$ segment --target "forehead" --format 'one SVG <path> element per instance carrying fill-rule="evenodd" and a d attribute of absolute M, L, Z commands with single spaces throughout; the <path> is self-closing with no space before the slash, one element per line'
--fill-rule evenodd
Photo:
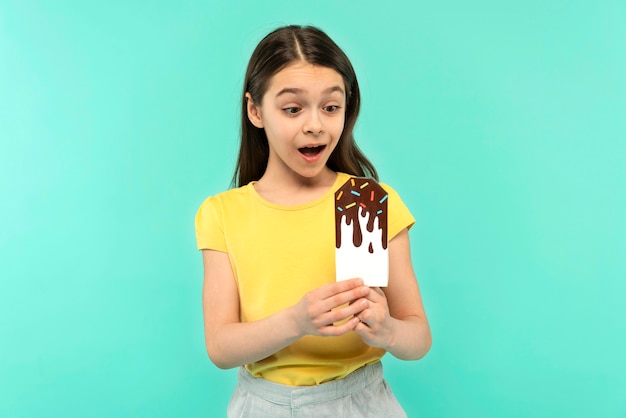
<path fill-rule="evenodd" d="M 314 65 L 303 61 L 298 61 L 288 65 L 272 76 L 269 82 L 267 93 L 276 92 L 286 88 L 291 88 L 303 90 L 305 92 L 313 93 L 326 90 L 330 87 L 338 86 L 345 91 L 344 80 L 340 73 L 333 69 L 326 67 Z"/>

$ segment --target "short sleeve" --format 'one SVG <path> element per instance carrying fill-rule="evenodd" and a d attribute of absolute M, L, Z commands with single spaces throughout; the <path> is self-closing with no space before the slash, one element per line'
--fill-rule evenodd
<path fill-rule="evenodd" d="M 391 240 L 404 229 L 409 229 L 414 225 L 415 221 L 413 216 L 398 194 L 393 188 L 386 184 L 381 184 L 381 186 L 388 194 L 388 209 L 389 213 L 388 222 L 388 239 Z"/>
<path fill-rule="evenodd" d="M 195 222 L 195 227 L 197 246 L 199 250 L 208 249 L 215 250 L 223 252 L 227 252 L 227 248 L 224 234 L 223 211 L 222 203 L 220 199 L 216 197 L 208 197 L 201 205 L 196 215 Z"/>

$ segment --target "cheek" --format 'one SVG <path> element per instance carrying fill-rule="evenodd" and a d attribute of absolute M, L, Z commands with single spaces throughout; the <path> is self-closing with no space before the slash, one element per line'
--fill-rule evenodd
<path fill-rule="evenodd" d="M 275 120 L 270 123 L 266 124 L 265 129 L 266 134 L 269 140 L 273 140 L 275 142 L 283 142 L 287 140 L 291 136 L 293 136 L 293 129 L 291 125 L 281 120 L 279 124 Z"/>
<path fill-rule="evenodd" d="M 273 131 L 275 136 L 280 140 L 288 140 L 292 135 L 293 137 L 293 128 L 287 123 L 281 123 L 273 126 Z"/>
<path fill-rule="evenodd" d="M 342 118 L 337 118 L 337 119 L 333 121 L 331 125 L 328 127 L 331 129 L 333 136 L 337 138 L 338 140 L 343 131 L 345 124 L 344 119 Z"/>

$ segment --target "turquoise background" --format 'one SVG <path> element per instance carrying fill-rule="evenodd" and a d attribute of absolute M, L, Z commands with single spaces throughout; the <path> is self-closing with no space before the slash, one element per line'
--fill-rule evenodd
<path fill-rule="evenodd" d="M 184 0 L 91 2 L 3 0 L 0 7 L 0 417 L 185 417 L 222 416 L 235 381 L 235 370 L 219 371 L 205 355 L 200 298 L 202 271 L 200 254 L 196 251 L 192 217 L 203 198 L 228 188 L 236 155 L 239 99 L 244 70 L 252 49 L 267 31 L 287 23 L 314 24 L 327 31 L 349 54 L 360 78 L 364 106 L 355 135 L 379 170 L 383 180 L 399 191 L 418 220 L 411 233 L 413 257 L 435 341 L 426 359 L 411 363 L 385 357 L 387 378 L 411 417 L 626 417 L 626 3 L 622 1 L 503 1 L 379 2 L 324 1 L 220 2 Z"/>

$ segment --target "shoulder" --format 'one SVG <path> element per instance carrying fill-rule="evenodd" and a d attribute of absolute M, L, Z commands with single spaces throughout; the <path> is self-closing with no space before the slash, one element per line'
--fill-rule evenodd
<path fill-rule="evenodd" d="M 401 194 L 395 186 L 388 183 L 387 182 L 379 181 L 378 184 L 389 194 L 389 198 L 391 198 L 401 200 L 400 198 L 400 194 Z"/>
<path fill-rule="evenodd" d="M 250 185 L 232 189 L 208 197 L 204 199 L 196 213 L 196 225 L 202 223 L 215 222 L 222 223 L 226 213 L 234 213 L 238 214 L 245 208 L 250 206 Z"/>
<path fill-rule="evenodd" d="M 240 187 L 221 192 L 217 194 L 209 196 L 204 200 L 200 206 L 201 209 L 205 207 L 217 207 L 227 205 L 238 202 L 249 197 L 251 184 L 244 186 Z"/>
<path fill-rule="evenodd" d="M 396 190 L 391 186 L 388 184 L 383 182 L 379 182 L 379 184 L 383 189 L 389 193 L 397 194 Z"/>
<path fill-rule="evenodd" d="M 394 237 L 399 232 L 404 228 L 409 229 L 414 225 L 415 219 L 410 210 L 400 196 L 396 189 L 386 183 L 379 183 L 382 188 L 387 192 L 389 204 L 390 239 Z"/>
<path fill-rule="evenodd" d="M 246 193 L 246 186 L 235 189 L 232 189 L 206 198 L 201 204 L 196 214 L 195 223 L 196 236 L 198 249 L 208 249 L 217 250 L 223 252 L 228 252 L 228 248 L 226 244 L 225 233 L 231 224 L 227 219 L 231 219 L 227 214 L 231 213 L 238 208 L 246 207 L 244 202 L 242 202 L 242 198 Z"/>

